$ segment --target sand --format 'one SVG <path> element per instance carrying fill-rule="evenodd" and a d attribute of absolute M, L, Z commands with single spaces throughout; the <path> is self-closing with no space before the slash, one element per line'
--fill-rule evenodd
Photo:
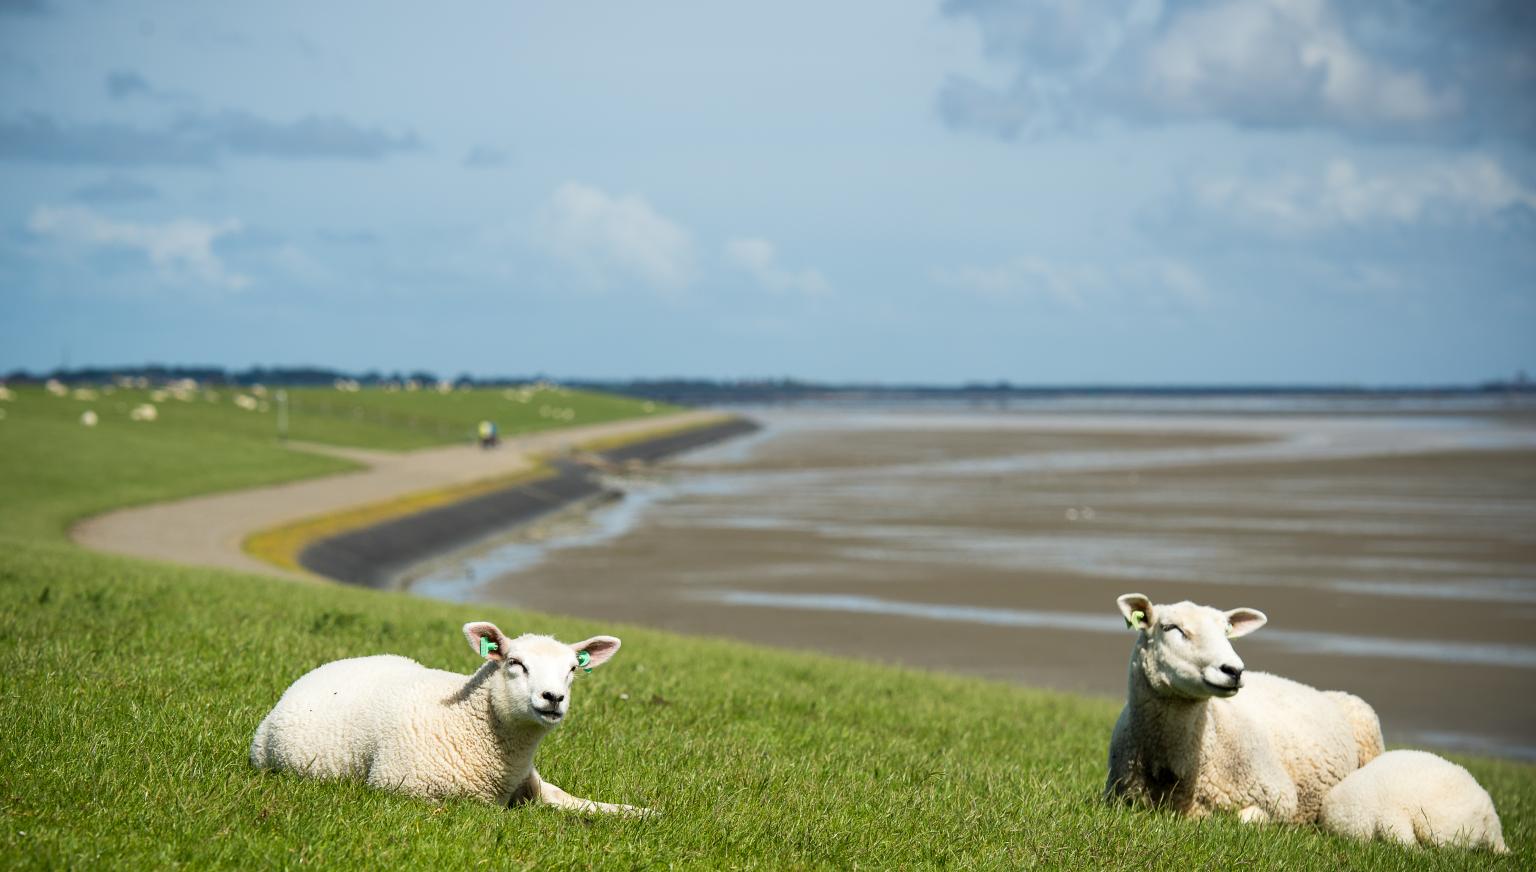
<path fill-rule="evenodd" d="M 629 481 L 630 504 L 598 511 L 602 535 L 577 516 L 542 529 L 557 544 L 516 572 L 454 588 L 439 574 L 433 593 L 829 653 L 1114 697 L 1122 695 L 1130 643 L 1113 603 L 1122 592 L 1262 609 L 1271 625 L 1238 645 L 1248 667 L 1361 694 L 1377 707 L 1390 741 L 1536 758 L 1536 436 L 1527 421 L 1189 417 L 902 415 L 818 416 L 768 411 L 766 435 L 695 455 L 656 480 Z M 478 578 L 496 563 L 492 553 L 479 558 Z"/>

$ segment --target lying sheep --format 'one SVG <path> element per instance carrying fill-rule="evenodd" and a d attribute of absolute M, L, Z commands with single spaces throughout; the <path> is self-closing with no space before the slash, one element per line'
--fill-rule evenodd
<path fill-rule="evenodd" d="M 1428 752 L 1400 749 L 1383 754 L 1344 779 L 1325 796 L 1319 821 L 1323 828 L 1335 834 L 1365 840 L 1378 837 L 1409 845 L 1487 847 L 1498 853 L 1507 853 L 1500 821 L 1490 797 L 1466 769 Z"/>
<path fill-rule="evenodd" d="M 571 683 L 579 664 L 589 670 L 607 661 L 620 647 L 620 639 L 601 635 L 569 646 L 548 636 L 526 634 L 510 640 L 492 623 L 475 621 L 462 627 L 471 647 L 487 661 L 471 676 L 427 668 L 405 657 L 386 655 L 340 660 L 319 667 L 297 679 L 258 726 L 248 756 L 257 768 L 292 771 L 316 778 L 364 778 L 368 784 L 425 797 L 467 795 L 502 805 L 536 801 L 578 811 L 636 814 L 647 810 L 577 798 L 541 778 L 533 767 L 533 757 L 543 737 L 566 718 Z"/>
<path fill-rule="evenodd" d="M 1197 818 L 1218 810 L 1236 811 L 1244 822 L 1315 821 L 1328 790 L 1357 768 L 1382 752 L 1380 725 L 1373 710 L 1361 700 L 1345 693 L 1321 691 L 1277 676 L 1247 672 L 1228 640 L 1257 631 L 1268 619 L 1253 609 L 1218 610 L 1188 602 L 1155 606 L 1139 593 L 1119 597 L 1120 609 L 1137 634 L 1130 661 L 1128 701 L 1112 733 L 1105 797 L 1160 805 Z"/>

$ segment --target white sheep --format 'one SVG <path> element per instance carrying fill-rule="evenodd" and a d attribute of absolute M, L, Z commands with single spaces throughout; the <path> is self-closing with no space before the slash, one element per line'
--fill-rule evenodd
<path fill-rule="evenodd" d="M 1430 753 L 1414 750 L 1394 750 L 1378 757 L 1331 788 L 1324 801 L 1318 823 L 1333 834 L 1365 840 L 1380 837 L 1406 845 L 1487 847 L 1498 853 L 1507 853 L 1500 821 L 1490 797 L 1465 768 Z"/>
<path fill-rule="evenodd" d="M 486 662 L 470 676 L 426 667 L 404 657 L 386 655 L 340 660 L 316 668 L 295 681 L 257 728 L 248 755 L 257 768 L 292 771 L 315 778 L 363 778 L 368 784 L 422 797 L 471 796 L 500 805 L 540 802 L 588 813 L 645 814 L 644 809 L 577 798 L 541 778 L 533 766 L 534 755 L 542 738 L 566 718 L 571 684 L 580 664 L 588 670 L 607 661 L 620 648 L 620 639 L 601 635 L 569 646 L 548 636 L 526 634 L 510 640 L 492 623 L 475 621 L 462 627 L 469 644 Z"/>
<path fill-rule="evenodd" d="M 99 419 L 97 413 L 93 410 L 88 409 L 81 414 L 80 422 L 83 426 L 90 427 L 95 427 Z"/>
<path fill-rule="evenodd" d="M 157 420 L 158 416 L 158 411 L 156 406 L 150 403 L 145 403 L 135 406 L 130 412 L 130 420 L 138 422 L 152 422 Z"/>
<path fill-rule="evenodd" d="M 1105 797 L 1165 806 L 1197 818 L 1219 810 L 1236 811 L 1244 822 L 1309 822 L 1316 819 L 1327 791 L 1350 773 L 1382 752 L 1382 740 L 1377 715 L 1364 701 L 1346 693 L 1321 691 L 1277 676 L 1247 672 L 1228 640 L 1257 631 L 1268 619 L 1252 608 L 1222 611 L 1188 602 L 1155 606 L 1139 593 L 1119 597 L 1120 610 L 1138 635 L 1130 658 L 1128 701 L 1112 733 Z"/>

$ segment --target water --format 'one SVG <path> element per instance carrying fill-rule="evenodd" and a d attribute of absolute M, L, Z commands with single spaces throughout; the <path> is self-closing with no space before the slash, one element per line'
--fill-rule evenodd
<path fill-rule="evenodd" d="M 1272 407 L 1235 414 L 1030 413 L 928 407 L 758 410 L 764 432 L 692 454 L 647 478 L 611 482 L 628 493 L 622 501 L 564 517 L 432 569 L 413 586 L 418 593 L 464 602 L 477 600 L 828 651 L 1106 695 L 1123 694 L 1125 639 L 1113 598 L 1137 590 L 1162 603 L 1181 599 L 1266 610 L 1271 624 L 1239 645 L 1251 667 L 1362 694 L 1382 713 L 1389 740 L 1482 748 L 1512 757 L 1536 754 L 1536 560 L 1536 430 L 1529 417 L 1457 414 L 1282 414 Z"/>

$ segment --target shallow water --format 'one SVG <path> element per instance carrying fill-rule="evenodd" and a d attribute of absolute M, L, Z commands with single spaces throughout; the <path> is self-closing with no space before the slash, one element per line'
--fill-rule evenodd
<path fill-rule="evenodd" d="M 491 600 L 544 610 L 623 620 L 981 674 L 1081 691 L 1114 694 L 1124 685 L 1124 629 L 1112 602 L 1117 594 L 1137 589 L 1162 602 L 1180 599 L 1265 609 L 1272 624 L 1240 644 L 1250 666 L 1360 693 L 1381 711 L 1389 738 L 1536 756 L 1536 703 L 1536 672 L 1536 452 L 1536 430 L 1520 419 L 1461 415 L 1414 416 L 1029 414 L 921 409 L 847 411 L 763 410 L 763 433 L 696 453 L 646 479 L 613 482 L 629 496 L 590 513 L 570 513 L 475 554 L 433 566 L 412 588 L 422 594 L 461 601 Z M 915 655 L 904 638 L 921 632 L 928 652 Z M 976 660 L 980 645 L 1009 652 Z"/>

